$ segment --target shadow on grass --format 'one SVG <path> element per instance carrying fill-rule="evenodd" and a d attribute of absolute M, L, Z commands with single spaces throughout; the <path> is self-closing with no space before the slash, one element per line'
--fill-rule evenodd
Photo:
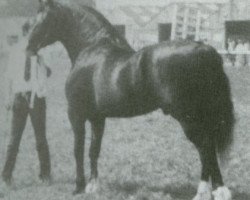
<path fill-rule="evenodd" d="M 187 184 L 186 185 L 182 185 L 178 187 L 177 186 L 167 185 L 163 187 L 156 187 L 158 186 L 149 187 L 149 190 L 153 192 L 163 192 L 165 194 L 170 194 L 172 198 L 177 199 L 191 199 L 195 196 L 196 192 L 196 188 L 194 186 Z"/>
<path fill-rule="evenodd" d="M 125 182 L 121 183 L 113 182 L 114 183 L 110 183 L 109 186 L 112 190 L 116 190 L 117 192 L 121 192 L 128 195 L 132 195 L 136 194 L 139 190 L 146 190 L 147 192 L 160 193 L 166 194 L 170 194 L 172 198 L 177 199 L 192 199 L 196 192 L 196 188 L 190 185 L 185 185 L 178 187 L 174 187 L 171 185 L 167 185 L 163 187 L 152 186 L 148 186 L 147 184 L 132 182 Z"/>
<path fill-rule="evenodd" d="M 130 195 L 134 194 L 140 189 L 143 187 L 143 184 L 136 183 L 136 182 L 135 182 L 130 181 L 121 183 L 117 182 L 113 182 L 108 184 L 109 185 L 109 189 L 111 190 L 115 190 L 115 191 L 124 193 Z"/>
<path fill-rule="evenodd" d="M 233 199 L 236 200 L 250 200 L 250 193 L 246 194 L 248 193 L 241 193 L 233 192 Z"/>
<path fill-rule="evenodd" d="M 148 192 L 158 193 L 162 193 L 165 195 L 169 194 L 173 199 L 184 200 L 189 200 L 193 198 L 195 196 L 197 188 L 192 185 L 188 184 L 179 186 L 179 187 L 171 185 L 167 185 L 163 187 L 151 186 L 146 185 L 148 184 L 142 184 L 134 182 L 126 182 L 120 183 L 114 182 L 109 184 L 109 186 L 112 190 L 116 190 L 117 192 L 121 192 L 128 195 L 132 195 L 136 194 L 139 190 L 145 190 Z M 236 191 L 233 190 L 233 200 L 250 200 L 250 192 L 249 194 L 245 193 L 240 193 Z"/>

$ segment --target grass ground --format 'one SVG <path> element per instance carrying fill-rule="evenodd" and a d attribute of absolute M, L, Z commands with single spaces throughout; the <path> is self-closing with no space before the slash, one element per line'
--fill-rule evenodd
<path fill-rule="evenodd" d="M 91 195 L 83 194 L 75 196 L 71 194 L 74 188 L 75 170 L 75 164 L 73 154 L 73 134 L 66 113 L 66 102 L 64 94 L 64 84 L 69 68 L 69 62 L 65 59 L 54 59 L 53 64 L 53 74 L 49 82 L 49 87 L 47 103 L 47 135 L 51 153 L 53 181 L 51 185 L 45 185 L 38 181 L 39 165 L 35 145 L 34 137 L 30 122 L 27 125 L 22 140 L 14 174 L 14 185 L 9 191 L 3 188 L 4 184 L 0 181 L 0 189 L 3 193 L 0 198 L 8 200 L 24 200 L 28 199 L 45 200 L 66 200 L 70 199 L 101 200 L 190 200 L 195 194 L 200 175 L 200 163 L 196 149 L 185 137 L 177 121 L 168 116 L 164 116 L 159 110 L 144 116 L 127 119 L 108 119 L 102 146 L 101 156 L 99 160 L 99 174 L 101 185 L 99 192 Z M 227 66 L 226 70 L 231 83 L 236 116 L 235 141 L 233 145 L 228 165 L 222 168 L 223 175 L 226 183 L 233 192 L 235 200 L 250 200 L 250 194 L 249 190 L 250 182 L 250 99 L 250 68 L 235 69 Z M 9 136 L 9 117 L 3 105 L 3 95 L 0 95 L 0 170 L 2 169 Z M 89 177 L 89 166 L 88 149 L 90 141 L 90 127 L 87 123 L 86 147 L 85 156 L 86 177 Z M 3 73 L 5 66 L 3 57 L 0 61 L 0 83 L 3 87 Z"/>

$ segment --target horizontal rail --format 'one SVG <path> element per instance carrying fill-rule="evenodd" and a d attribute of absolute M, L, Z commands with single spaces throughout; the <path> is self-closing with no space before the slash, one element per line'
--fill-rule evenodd
<path fill-rule="evenodd" d="M 220 54 L 224 54 L 239 55 L 250 55 L 250 51 L 232 51 L 222 50 L 218 50 L 218 53 Z"/>

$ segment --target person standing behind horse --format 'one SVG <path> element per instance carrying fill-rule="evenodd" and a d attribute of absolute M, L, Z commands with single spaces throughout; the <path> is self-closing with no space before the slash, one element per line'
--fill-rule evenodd
<path fill-rule="evenodd" d="M 236 67 L 240 68 L 246 65 L 246 55 L 247 49 L 245 45 L 244 46 L 244 42 L 243 39 L 239 38 L 241 39 L 238 39 L 238 43 L 235 49 L 236 53 L 237 51 L 236 60 L 236 64 L 235 62 Z"/>
<path fill-rule="evenodd" d="M 12 176 L 21 139 L 26 123 L 28 115 L 30 116 L 31 122 L 34 129 L 37 150 L 40 163 L 40 174 L 39 176 L 41 180 L 50 180 L 51 176 L 51 167 L 48 143 L 46 137 L 46 82 L 51 73 L 50 69 L 46 66 L 42 56 L 38 54 L 33 56 L 26 54 L 26 48 L 28 41 L 28 34 L 30 27 L 30 23 L 25 23 L 22 28 L 23 37 L 21 39 L 15 46 L 11 48 L 9 59 L 8 67 L 6 75 L 8 88 L 7 89 L 6 108 L 12 110 L 11 131 L 10 141 L 8 146 L 6 159 L 2 175 L 3 181 L 9 185 L 11 182 Z"/>

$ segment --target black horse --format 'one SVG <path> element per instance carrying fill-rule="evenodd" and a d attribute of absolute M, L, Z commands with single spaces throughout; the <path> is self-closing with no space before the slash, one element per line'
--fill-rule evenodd
<path fill-rule="evenodd" d="M 221 56 L 210 46 L 194 42 L 166 42 L 144 48 L 137 52 L 132 49 L 124 38 L 120 36 L 111 24 L 99 13 L 92 8 L 60 4 L 50 0 L 41 0 L 36 24 L 30 37 L 27 52 L 34 52 L 59 40 L 66 48 L 72 63 L 72 69 L 68 77 L 66 85 L 66 94 L 68 102 L 68 114 L 75 136 L 74 152 L 76 161 L 76 194 L 82 191 L 91 192 L 96 191 L 98 174 L 97 165 L 106 117 L 130 117 L 144 114 L 160 108 L 166 114 L 173 116 L 181 125 L 187 137 L 192 141 L 199 151 L 202 167 L 201 182 L 194 200 L 206 200 L 211 199 L 211 192 L 208 185 L 211 177 L 212 185 L 214 190 L 213 194 L 216 200 L 231 200 L 231 192 L 224 186 L 217 159 L 217 153 L 225 153 L 232 141 L 232 136 L 234 121 L 233 109 L 228 78 L 224 72 Z M 89 183 L 85 182 L 83 165 L 85 126 L 86 119 L 90 121 L 92 128 L 92 138 L 89 156 L 91 161 L 91 175 Z"/>

